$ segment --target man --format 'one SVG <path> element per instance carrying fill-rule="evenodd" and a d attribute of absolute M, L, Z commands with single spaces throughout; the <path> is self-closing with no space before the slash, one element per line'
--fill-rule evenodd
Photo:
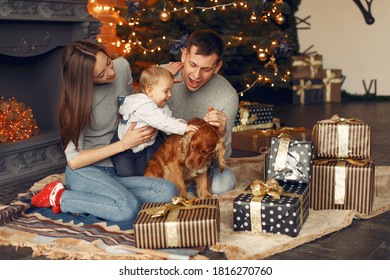
<path fill-rule="evenodd" d="M 230 157 L 232 152 L 231 143 L 231 135 L 238 108 L 239 102 L 237 92 L 229 82 L 222 76 L 218 73 L 223 63 L 223 56 L 225 52 L 225 44 L 222 38 L 215 32 L 211 30 L 196 30 L 190 36 L 186 48 L 182 49 L 181 62 L 170 63 L 167 67 L 171 72 L 176 73 L 175 77 L 177 81 L 174 85 L 172 91 L 172 96 L 168 103 L 174 117 L 188 120 L 194 117 L 200 117 L 218 129 L 220 135 L 225 138 L 226 154 L 226 158 Z M 232 171 L 228 168 L 221 174 L 219 174 L 218 168 L 214 168 L 213 176 L 212 191 L 216 195 L 230 190 L 234 188 L 236 181 L 235 177 Z"/>

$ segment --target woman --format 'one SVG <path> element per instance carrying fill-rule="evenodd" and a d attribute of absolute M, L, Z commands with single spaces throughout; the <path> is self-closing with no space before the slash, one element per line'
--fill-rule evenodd
<path fill-rule="evenodd" d="M 87 213 L 109 221 L 118 222 L 126 221 L 133 222 L 143 202 L 153 202 L 170 201 L 172 197 L 177 195 L 177 190 L 175 186 L 166 180 L 144 177 L 117 177 L 109 157 L 146 142 L 151 138 L 155 130 L 150 127 L 134 128 L 135 124 L 131 126 L 124 137 L 120 141 L 110 144 L 111 139 L 116 131 L 118 122 L 118 96 L 134 93 L 134 89 L 130 66 L 124 58 L 111 60 L 104 48 L 97 44 L 86 41 L 75 41 L 65 48 L 62 60 L 62 80 L 59 113 L 60 133 L 66 158 L 68 163 L 65 172 L 65 180 L 66 190 L 60 182 L 49 183 L 42 191 L 32 198 L 32 204 L 37 207 L 52 207 L 54 212 Z"/>

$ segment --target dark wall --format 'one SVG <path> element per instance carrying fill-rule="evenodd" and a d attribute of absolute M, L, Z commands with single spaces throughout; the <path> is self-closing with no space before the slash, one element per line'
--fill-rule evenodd
<path fill-rule="evenodd" d="M 14 98 L 20 102 L 24 102 L 27 106 L 31 108 L 35 118 L 41 131 L 48 131 L 58 129 L 57 114 L 57 105 L 59 96 L 60 84 L 60 79 L 62 47 L 57 48 L 44 54 L 30 57 L 13 57 L 0 55 L 0 96 L 6 99 Z"/>

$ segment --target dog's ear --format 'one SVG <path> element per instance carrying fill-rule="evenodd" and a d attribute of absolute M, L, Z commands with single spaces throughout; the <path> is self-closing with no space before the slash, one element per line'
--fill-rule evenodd
<path fill-rule="evenodd" d="M 180 140 L 178 150 L 179 148 L 179 158 L 180 162 L 184 162 L 187 157 L 189 150 L 191 139 L 194 133 L 195 132 L 187 132 L 189 133 L 185 133 Z"/>
<path fill-rule="evenodd" d="M 221 138 L 217 144 L 215 149 L 214 152 L 215 157 L 218 161 L 220 169 L 220 173 L 222 173 L 224 170 L 226 166 L 225 156 L 226 148 L 225 150 L 224 138 Z"/>

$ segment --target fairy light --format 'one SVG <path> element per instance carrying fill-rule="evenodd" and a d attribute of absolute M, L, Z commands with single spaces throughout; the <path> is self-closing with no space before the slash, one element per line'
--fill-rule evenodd
<path fill-rule="evenodd" d="M 27 139 L 40 133 L 36 120 L 33 116 L 31 108 L 27 107 L 24 102 L 19 102 L 14 98 L 7 100 L 3 96 L 0 100 L 0 143 L 3 143 L 9 141 L 13 142 L 19 140 Z"/>
<path fill-rule="evenodd" d="M 187 6 L 190 0 L 177 1 L 183 6 L 179 7 L 174 6 L 169 9 L 164 4 L 164 9 L 174 17 L 173 14 L 181 12 L 188 14 L 197 10 L 204 12 L 210 12 L 219 11 L 228 12 L 229 8 L 234 9 L 246 9 L 250 8 L 247 2 L 243 1 L 233 1 L 229 3 L 220 4 L 218 0 L 210 0 L 210 6 Z M 98 0 L 90 0 L 89 2 L 93 9 L 89 11 L 98 17 L 104 15 L 111 13 L 116 20 L 107 22 L 107 17 L 102 17 L 101 21 L 111 27 L 127 25 L 132 29 L 140 25 L 142 17 L 138 18 L 133 18 L 126 20 L 120 17 L 120 11 L 108 5 L 100 5 Z M 121 52 L 125 54 L 129 54 L 137 48 L 139 48 L 142 54 L 146 55 L 162 51 L 162 47 L 152 40 L 148 40 L 147 46 L 140 40 L 141 36 L 138 38 L 137 34 L 133 32 L 126 41 L 115 41 L 111 42 L 112 47 L 121 48 Z M 252 23 L 262 22 L 267 23 L 271 20 L 275 20 L 275 16 L 279 14 L 278 5 L 282 4 L 284 0 L 275 0 L 269 10 L 263 11 L 261 15 L 256 15 L 253 10 L 252 17 Z M 273 80 L 278 74 L 277 66 L 276 62 L 265 64 L 269 67 L 274 67 L 275 70 L 272 76 L 268 77 L 261 75 L 252 82 L 247 84 L 247 88 L 239 94 L 241 94 L 259 83 L 274 85 Z M 245 44 L 248 39 L 243 33 L 238 36 L 232 36 L 232 39 L 227 42 L 227 47 L 233 47 Z M 281 82 L 288 82 L 289 78 L 292 74 L 286 73 L 281 78 Z M 267 46 L 259 46 L 253 45 L 253 50 L 258 53 L 260 49 L 267 49 Z M 268 48 L 273 49 L 278 46 L 278 41 L 274 40 Z M 110 42 L 106 42 L 102 36 L 97 36 L 99 42 L 105 44 L 110 44 Z M 142 8 L 140 14 L 146 12 L 146 8 Z M 163 10 L 154 10 L 158 15 Z M 168 39 L 165 35 L 162 39 L 166 40 Z M 247 19 L 251 23 L 251 16 Z M 270 50 L 267 50 L 267 54 L 270 54 Z M 166 20 L 172 20 L 170 18 Z M 255 72 L 254 76 L 257 76 Z"/>
<path fill-rule="evenodd" d="M 89 0 L 88 9 L 89 13 L 96 17 L 103 25 L 105 32 L 106 33 L 97 35 L 97 41 L 102 44 L 107 46 L 109 48 L 110 46 L 113 47 L 119 51 L 123 48 L 121 43 L 118 44 L 116 36 L 116 32 L 115 28 L 116 24 L 123 25 L 128 23 L 123 23 L 124 19 L 121 18 L 119 10 L 109 4 L 105 3 L 104 4 L 101 2 L 107 2 L 109 1 Z M 111 41 L 106 40 L 106 38 L 112 38 L 114 37 L 115 39 Z M 109 51 L 115 52 L 111 47 Z"/>

